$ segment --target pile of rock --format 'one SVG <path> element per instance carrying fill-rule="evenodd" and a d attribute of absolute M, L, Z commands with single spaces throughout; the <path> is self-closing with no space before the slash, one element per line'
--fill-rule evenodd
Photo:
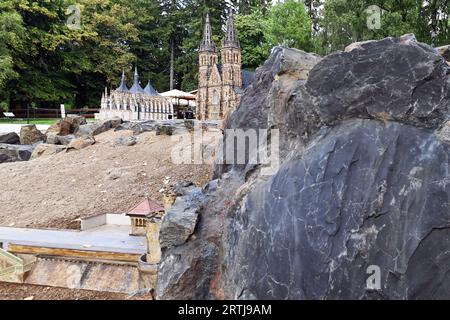
<path fill-rule="evenodd" d="M 34 124 L 28 125 L 22 125 L 20 135 L 13 133 L 0 134 L 0 163 L 7 162 L 26 161 L 52 155 L 69 150 L 80 150 L 95 143 L 94 136 L 111 129 L 115 128 L 121 124 L 122 120 L 118 118 L 99 122 L 87 123 L 85 118 L 77 115 L 68 115 L 65 119 L 61 119 L 56 123 L 48 128 L 44 135 Z M 133 142 L 127 142 L 129 145 Z"/>
<path fill-rule="evenodd" d="M 25 125 L 21 127 L 20 136 L 13 132 L 9 133 L 0 134 L 0 163 L 22 161 L 27 161 L 31 158 L 33 151 L 37 145 L 41 143 L 46 140 L 46 136 L 42 132 L 37 129 L 35 125 Z"/>

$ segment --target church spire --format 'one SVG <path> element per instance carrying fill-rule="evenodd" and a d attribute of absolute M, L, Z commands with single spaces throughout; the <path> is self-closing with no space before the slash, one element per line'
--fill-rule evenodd
<path fill-rule="evenodd" d="M 134 82 L 132 87 L 129 91 L 132 93 L 143 93 L 144 91 L 140 85 L 139 76 L 138 72 L 137 65 L 135 67 L 134 78 Z"/>
<path fill-rule="evenodd" d="M 121 82 L 119 88 L 117 88 L 117 91 L 124 92 L 128 92 L 128 87 L 127 89 L 125 74 L 124 70 L 123 68 L 122 73 Z"/>
<path fill-rule="evenodd" d="M 216 51 L 216 47 L 212 38 L 212 30 L 211 26 L 209 12 L 206 16 L 205 25 L 204 27 L 203 40 L 200 46 L 200 52 L 207 51 L 217 52 Z"/>
<path fill-rule="evenodd" d="M 229 16 L 227 22 L 226 34 L 224 39 L 223 46 L 226 48 L 240 48 L 240 44 L 237 36 L 236 31 L 234 20 L 233 10 L 230 7 L 229 12 Z"/>

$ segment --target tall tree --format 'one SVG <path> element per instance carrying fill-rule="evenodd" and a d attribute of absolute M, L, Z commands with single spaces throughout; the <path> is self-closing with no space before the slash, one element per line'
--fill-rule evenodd
<path fill-rule="evenodd" d="M 449 19 L 449 0 L 435 0 L 431 1 L 409 0 L 398 1 L 386 0 L 355 0 L 350 2 L 345 0 L 326 0 L 324 7 L 324 15 L 321 21 L 321 31 L 320 36 L 323 53 L 328 53 L 335 50 L 341 50 L 351 42 L 385 38 L 389 36 L 395 37 L 408 33 L 414 33 L 420 41 L 434 45 L 447 44 L 450 38 Z M 380 9 L 380 26 L 369 28 L 367 22 L 370 15 L 374 15 L 366 10 L 374 4 Z"/>
<path fill-rule="evenodd" d="M 308 15 L 303 1 L 293 0 L 287 0 L 283 3 L 279 3 L 272 7 L 268 15 L 266 35 L 269 42 L 272 46 L 281 45 L 298 48 L 307 51 L 311 51 L 313 47 L 312 40 L 312 25 L 310 17 Z"/>
<path fill-rule="evenodd" d="M 0 110 L 7 110 L 9 106 L 9 97 L 8 92 L 5 87 L 7 82 L 18 77 L 18 73 L 14 69 L 13 57 L 20 51 L 23 50 L 22 41 L 25 31 L 23 24 L 22 17 L 14 10 L 10 7 L 6 6 L 4 2 L 0 7 L 0 84 Z"/>
<path fill-rule="evenodd" d="M 254 10 L 254 11 L 246 15 L 241 14 L 236 17 L 236 27 L 242 50 L 242 67 L 245 69 L 255 70 L 257 67 L 261 66 L 268 57 L 270 52 L 270 45 L 266 38 L 266 32 L 265 25 L 267 17 L 259 10 Z"/>

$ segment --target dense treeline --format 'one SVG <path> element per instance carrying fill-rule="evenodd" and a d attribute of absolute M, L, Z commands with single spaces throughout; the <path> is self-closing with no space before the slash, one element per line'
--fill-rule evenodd
<path fill-rule="evenodd" d="M 188 91 L 196 88 L 197 76 L 197 48 L 201 39 L 203 18 L 206 13 L 210 12 L 216 42 L 220 44 L 228 9 L 233 8 L 237 16 L 237 27 L 242 46 L 244 67 L 253 70 L 266 60 L 272 46 L 279 44 L 324 54 L 342 49 L 351 42 L 414 33 L 419 40 L 436 46 L 450 43 L 449 10 L 450 0 L 306 0 L 302 1 L 288 0 L 273 6 L 270 0 L 49 0 L 34 1 L 25 0 L 1 0 L 0 5 L 0 109 L 22 108 L 30 104 L 41 107 L 57 107 L 61 103 L 78 107 L 97 107 L 105 86 L 111 88 L 118 85 L 120 73 L 124 68 L 131 83 L 132 66 L 137 63 L 144 83 L 149 79 L 160 92 L 173 87 Z M 382 10 L 380 25 L 375 28 L 368 28 L 367 22 L 372 12 L 365 10 L 372 5 L 376 5 Z"/>

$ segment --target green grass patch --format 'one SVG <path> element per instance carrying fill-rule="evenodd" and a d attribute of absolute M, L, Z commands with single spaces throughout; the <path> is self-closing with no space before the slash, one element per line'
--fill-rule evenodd
<path fill-rule="evenodd" d="M 57 122 L 60 119 L 30 119 L 29 123 L 31 124 L 44 125 L 51 125 Z M 0 124 L 27 124 L 27 120 L 25 119 L 15 119 L 17 120 L 9 119 L 0 119 Z"/>
<path fill-rule="evenodd" d="M 49 118 L 47 119 L 44 118 L 40 119 L 30 119 L 29 123 L 31 124 L 42 125 L 52 125 L 54 124 L 59 120 L 61 119 L 57 118 Z M 14 119 L 16 120 L 4 118 L 0 119 L 0 124 L 27 124 L 27 120 L 25 119 Z M 86 118 L 87 122 L 92 122 L 96 120 L 94 119 L 87 119 Z"/>

